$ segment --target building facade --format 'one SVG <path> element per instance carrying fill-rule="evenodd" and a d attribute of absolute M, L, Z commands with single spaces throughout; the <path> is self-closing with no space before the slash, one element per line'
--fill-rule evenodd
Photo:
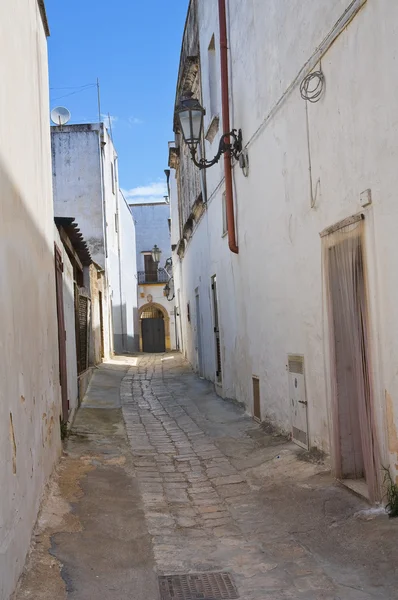
<path fill-rule="evenodd" d="M 82 233 L 86 241 L 93 261 L 104 272 L 105 286 L 101 293 L 102 309 L 96 316 L 98 327 L 100 313 L 102 317 L 104 357 L 109 357 L 113 352 L 117 353 L 134 352 L 138 346 L 138 335 L 135 327 L 138 320 L 137 307 L 135 241 L 134 223 L 127 204 L 119 189 L 117 155 L 106 127 L 102 124 L 67 125 L 62 127 L 52 127 L 51 135 L 52 141 L 53 181 L 54 191 L 54 208 L 56 217 L 73 217 L 78 221 Z"/>
<path fill-rule="evenodd" d="M 9 600 L 23 568 L 44 488 L 61 451 L 60 429 L 61 401 L 59 373 L 54 254 L 54 233 L 49 122 L 47 38 L 49 33 L 43 0 L 30 0 L 26 2 L 2 3 L 0 9 L 0 45 L 3 58 L 0 62 L 2 89 L 0 104 L 0 268 L 2 285 L 0 319 L 0 418 L 0 600 Z M 29 123 L 20 116 L 29 114 Z"/>
<path fill-rule="evenodd" d="M 334 473 L 341 479 L 363 481 L 363 490 L 373 501 L 381 498 L 382 467 L 389 467 L 394 478 L 398 476 L 398 377 L 396 371 L 398 348 L 393 324 L 398 322 L 395 298 L 398 290 L 394 227 L 398 209 L 395 197 L 397 142 L 396 80 L 379 75 L 380 64 L 385 74 L 394 69 L 398 7 L 373 0 L 325 0 L 288 3 L 253 1 L 249 3 L 191 0 L 182 43 L 176 102 L 190 91 L 206 109 L 200 154 L 209 159 L 216 155 L 227 112 L 232 128 L 243 130 L 243 161 L 232 160 L 231 178 L 223 159 L 209 170 L 196 171 L 175 118 L 175 141 L 169 147 L 172 188 L 172 238 L 176 303 L 184 353 L 203 376 L 215 382 L 219 394 L 242 401 L 251 415 L 293 435 L 293 440 L 306 448 L 315 446 L 331 454 Z M 227 46 L 227 70 L 223 72 L 222 51 Z"/>
<path fill-rule="evenodd" d="M 146 203 L 142 204 L 131 204 L 130 209 L 134 218 L 136 233 L 137 276 L 138 288 L 138 305 L 140 340 L 140 350 L 151 352 L 161 352 L 176 348 L 176 330 L 174 294 L 172 290 L 167 294 L 164 288 L 169 281 L 171 270 L 165 268 L 167 259 L 171 259 L 170 226 L 170 205 L 166 203 Z M 159 263 L 154 262 L 151 251 L 156 244 L 161 253 Z"/>

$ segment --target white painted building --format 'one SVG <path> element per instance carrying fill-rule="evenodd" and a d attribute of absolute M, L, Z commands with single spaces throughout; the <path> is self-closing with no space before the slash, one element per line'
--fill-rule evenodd
<path fill-rule="evenodd" d="M 173 293 L 169 294 L 170 301 L 164 291 L 165 286 L 170 277 L 165 269 L 166 260 L 171 258 L 170 227 L 170 205 L 164 202 L 162 203 L 131 204 L 130 209 L 133 215 L 136 229 L 136 244 L 138 291 L 138 304 L 140 339 L 140 349 L 146 351 L 161 351 L 175 349 L 176 342 L 175 315 Z M 160 249 L 161 253 L 159 265 L 153 262 L 152 255 L 152 250 L 155 245 Z"/>
<path fill-rule="evenodd" d="M 0 8 L 0 75 L 2 91 L 0 95 L 0 255 L 1 290 L 0 311 L 0 557 L 0 600 L 9 600 L 23 568 L 44 488 L 61 451 L 59 418 L 61 414 L 54 265 L 54 234 L 49 121 L 47 42 L 48 28 L 43 0 L 2 2 Z M 20 116 L 29 114 L 29 120 Z"/>
<path fill-rule="evenodd" d="M 228 0 L 226 21 L 231 128 L 242 129 L 243 145 L 248 154 L 249 168 L 243 171 L 235 161 L 232 168 L 234 215 L 238 254 L 229 251 L 225 212 L 224 159 L 198 176 L 175 120 L 175 148 L 170 147 L 170 165 L 175 181 L 172 191 L 172 239 L 176 296 L 184 353 L 201 374 L 214 381 L 220 394 L 244 402 L 248 412 L 292 434 L 297 443 L 331 453 L 335 475 L 344 479 L 366 479 L 363 489 L 374 499 L 380 498 L 381 466 L 389 466 L 395 479 L 398 475 L 398 342 L 395 333 L 398 316 L 398 256 L 395 241 L 398 135 L 397 81 L 393 74 L 398 46 L 396 34 L 398 4 L 373 0 L 304 0 L 290 4 L 279 0 L 243 2 Z M 190 90 L 206 109 L 201 153 L 210 160 L 216 153 L 223 128 L 218 1 L 191 1 L 183 40 L 176 100 Z M 302 99 L 299 86 L 311 71 L 321 71 L 310 86 L 319 83 L 322 89 L 317 103 Z"/>
<path fill-rule="evenodd" d="M 75 217 L 89 248 L 93 261 L 105 271 L 106 285 L 102 299 L 102 305 L 104 340 L 104 356 L 108 357 L 113 352 L 118 353 L 133 352 L 139 347 L 136 327 L 137 319 L 137 304 L 135 238 L 134 223 L 127 204 L 119 189 L 117 157 L 112 141 L 104 124 L 82 124 L 51 128 L 52 146 L 54 201 L 54 208 L 56 217 Z"/>

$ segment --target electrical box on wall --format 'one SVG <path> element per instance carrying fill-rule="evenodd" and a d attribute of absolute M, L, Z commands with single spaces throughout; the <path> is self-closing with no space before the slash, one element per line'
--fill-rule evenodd
<path fill-rule="evenodd" d="M 309 445 L 308 434 L 308 425 L 307 404 L 304 373 L 304 357 L 301 355 L 288 355 L 288 366 L 289 388 L 292 434 L 292 440 L 301 447 L 308 449 Z"/>
<path fill-rule="evenodd" d="M 360 203 L 362 207 L 364 207 L 370 204 L 371 204 L 372 200 L 371 193 L 371 189 L 367 189 L 360 194 Z"/>

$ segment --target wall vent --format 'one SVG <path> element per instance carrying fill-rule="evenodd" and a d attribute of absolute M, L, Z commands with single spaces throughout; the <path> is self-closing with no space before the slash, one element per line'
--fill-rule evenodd
<path fill-rule="evenodd" d="M 293 441 L 294 441 L 303 447 L 307 448 L 308 450 L 308 437 L 306 432 L 297 428 L 297 427 L 292 426 L 292 435 Z"/>
<path fill-rule="evenodd" d="M 288 362 L 289 373 L 293 373 L 303 375 L 304 373 L 304 360 L 303 356 L 297 355 L 289 355 Z"/>

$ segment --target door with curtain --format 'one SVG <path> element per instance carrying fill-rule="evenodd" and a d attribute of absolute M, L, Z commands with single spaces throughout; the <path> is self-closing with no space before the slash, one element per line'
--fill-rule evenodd
<path fill-rule="evenodd" d="M 369 498 L 373 501 L 378 500 L 380 496 L 380 464 L 376 434 L 371 375 L 369 361 L 369 336 L 364 245 L 364 221 L 359 215 L 357 220 L 339 228 L 323 238 L 326 284 L 328 303 L 332 383 L 333 448 L 336 476 L 342 479 L 366 479 Z"/>

